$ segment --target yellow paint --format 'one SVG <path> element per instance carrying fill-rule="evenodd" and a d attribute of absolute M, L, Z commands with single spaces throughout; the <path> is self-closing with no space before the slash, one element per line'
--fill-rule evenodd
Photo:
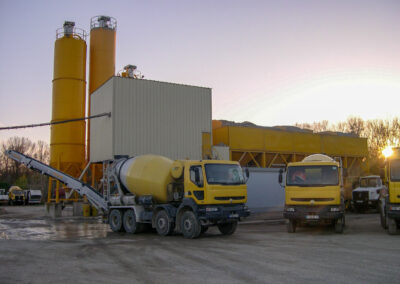
<path fill-rule="evenodd" d="M 206 178 L 204 180 L 204 187 L 198 188 L 190 179 L 190 172 L 189 170 L 191 166 L 197 165 L 202 167 L 203 176 L 205 177 L 205 164 L 219 164 L 240 165 L 236 162 L 226 161 L 204 160 L 200 161 L 186 160 L 173 161 L 165 157 L 153 155 L 144 155 L 136 157 L 132 162 L 127 170 L 121 177 L 127 188 L 133 192 L 137 196 L 148 195 L 152 195 L 155 201 L 159 203 L 169 202 L 168 197 L 167 188 L 168 184 L 179 182 L 183 182 L 185 196 L 192 198 L 198 204 L 218 204 L 245 203 L 247 200 L 247 188 L 245 184 L 235 185 L 220 185 L 208 184 Z M 196 190 L 204 190 L 204 200 L 197 200 L 193 193 Z M 243 199 L 237 200 L 215 200 L 215 197 L 237 197 L 242 195 Z M 173 176 L 180 176 L 179 169 L 174 170 L 175 167 L 183 168 L 183 180 L 174 179 Z"/>
<path fill-rule="evenodd" d="M 392 148 L 392 152 L 388 159 L 388 163 L 386 167 L 385 168 L 385 178 L 388 183 L 389 202 L 392 203 L 400 203 L 400 181 L 395 180 L 395 181 L 391 180 L 390 177 L 391 176 L 390 171 L 390 165 L 395 159 L 396 161 L 400 160 L 400 147 Z"/>
<path fill-rule="evenodd" d="M 342 191 L 340 181 L 338 185 L 326 186 L 308 186 L 285 186 L 285 205 L 301 205 L 310 206 L 333 205 L 341 205 L 341 197 Z M 337 167 L 339 174 L 339 182 L 341 179 L 341 174 L 339 170 L 339 163 L 332 161 L 331 162 L 325 161 L 318 162 L 318 161 L 304 161 L 300 162 L 288 163 L 288 168 L 295 166 L 329 166 L 331 165 Z M 318 198 L 328 198 L 334 200 L 326 201 L 322 201 L 314 200 Z M 303 198 L 311 200 L 309 201 L 296 201 L 292 199 Z"/>
<path fill-rule="evenodd" d="M 96 27 L 91 29 L 90 36 L 89 82 L 89 115 L 91 115 L 90 102 L 91 104 L 91 94 L 111 77 L 115 75 L 115 58 L 116 36 L 116 30 L 114 29 L 103 27 Z M 90 161 L 90 120 L 88 123 L 88 131 L 87 154 L 87 160 Z"/>
<path fill-rule="evenodd" d="M 210 159 L 212 155 L 211 150 L 211 133 L 209 132 L 203 132 L 202 135 L 202 158 L 205 159 Z"/>
<path fill-rule="evenodd" d="M 338 155 L 339 156 L 359 156 L 363 157 L 368 155 L 367 143 L 367 139 L 347 136 L 343 136 L 323 134 L 319 134 L 296 132 L 259 128 L 231 126 L 227 126 L 213 129 L 213 146 L 222 143 L 230 147 L 231 150 L 247 152 L 255 152 L 253 151 L 268 152 L 295 153 L 324 153 L 330 156 Z"/>
<path fill-rule="evenodd" d="M 54 60 L 54 71 L 52 103 L 52 122 L 85 117 L 86 61 L 86 42 L 82 39 L 77 37 L 65 36 L 57 39 L 55 43 Z M 55 125 L 51 126 L 50 159 L 50 165 L 73 176 L 78 176 L 85 161 L 85 132 L 86 130 L 85 121 L 78 121 L 69 123 Z"/>
<path fill-rule="evenodd" d="M 83 204 L 83 216 L 85 217 L 87 217 L 91 216 L 91 205 L 89 204 Z"/>

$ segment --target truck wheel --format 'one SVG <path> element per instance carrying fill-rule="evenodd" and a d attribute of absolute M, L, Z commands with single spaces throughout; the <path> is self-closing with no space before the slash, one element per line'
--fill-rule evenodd
<path fill-rule="evenodd" d="M 345 224 L 345 218 L 343 215 L 343 217 L 336 220 L 335 225 L 335 233 L 343 233 L 344 228 Z"/>
<path fill-rule="evenodd" d="M 224 235 L 231 235 L 236 231 L 237 227 L 237 221 L 233 222 L 221 224 L 218 224 L 218 228 L 220 232 Z"/>
<path fill-rule="evenodd" d="M 109 223 L 111 230 L 115 232 L 119 232 L 123 231 L 123 226 L 122 213 L 121 211 L 117 209 L 113 209 L 110 214 L 109 217 Z"/>
<path fill-rule="evenodd" d="M 194 213 L 191 211 L 188 211 L 184 212 L 181 218 L 181 230 L 183 234 L 184 238 L 188 238 L 191 239 L 196 238 L 200 235 L 201 231 L 201 226 L 199 221 L 196 217 Z"/>
<path fill-rule="evenodd" d="M 297 223 L 295 220 L 289 219 L 287 222 L 287 229 L 288 233 L 295 233 L 296 229 Z"/>
<path fill-rule="evenodd" d="M 397 226 L 396 221 L 392 218 L 388 217 L 387 213 L 386 215 L 386 222 L 388 230 L 388 233 L 391 235 L 393 235 L 397 233 Z"/>
<path fill-rule="evenodd" d="M 128 233 L 135 234 L 135 233 L 139 232 L 140 226 L 138 225 L 141 225 L 136 222 L 136 215 L 134 211 L 135 210 L 129 209 L 125 211 L 123 217 L 123 226 L 124 230 Z"/>
<path fill-rule="evenodd" d="M 174 225 L 171 221 L 169 217 L 167 212 L 165 210 L 161 210 L 157 212 L 155 218 L 155 226 L 158 234 L 162 236 L 164 236 L 171 235 L 174 230 Z"/>

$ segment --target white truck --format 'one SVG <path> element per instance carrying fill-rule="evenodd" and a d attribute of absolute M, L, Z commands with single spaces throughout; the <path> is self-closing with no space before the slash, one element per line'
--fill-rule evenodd
<path fill-rule="evenodd" d="M 359 181 L 359 186 L 353 190 L 352 195 L 352 208 L 357 212 L 364 212 L 372 208 L 377 208 L 380 193 L 384 186 L 383 185 L 380 176 L 376 175 L 371 175 L 369 176 L 361 177 Z"/>
<path fill-rule="evenodd" d="M 40 204 L 41 202 L 42 197 L 42 193 L 40 190 L 28 189 L 29 190 L 24 190 L 25 198 L 25 203 L 26 205 L 33 204 Z"/>
<path fill-rule="evenodd" d="M 8 194 L 7 194 L 5 189 L 0 189 L 0 204 L 4 204 L 8 203 L 9 197 L 8 199 Z"/>

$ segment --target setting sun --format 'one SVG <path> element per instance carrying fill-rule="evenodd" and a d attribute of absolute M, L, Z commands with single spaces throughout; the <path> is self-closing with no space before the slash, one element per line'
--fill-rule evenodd
<path fill-rule="evenodd" d="M 389 157 L 393 154 L 393 150 L 391 146 L 388 146 L 382 150 L 382 152 L 385 157 L 385 158 Z"/>

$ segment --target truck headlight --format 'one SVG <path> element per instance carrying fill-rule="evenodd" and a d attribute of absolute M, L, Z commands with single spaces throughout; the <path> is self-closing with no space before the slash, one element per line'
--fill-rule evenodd
<path fill-rule="evenodd" d="M 339 212 L 340 210 L 341 209 L 337 207 L 334 207 L 330 208 L 330 211 L 333 212 Z"/>
<path fill-rule="evenodd" d="M 288 207 L 290 208 L 286 208 L 286 211 L 289 212 L 295 212 L 295 208 Z"/>
<path fill-rule="evenodd" d="M 206 212 L 214 212 L 218 211 L 218 208 L 216 207 L 207 207 L 206 210 Z"/>
<path fill-rule="evenodd" d="M 400 206 L 390 206 L 389 209 L 391 210 L 400 211 Z"/>

